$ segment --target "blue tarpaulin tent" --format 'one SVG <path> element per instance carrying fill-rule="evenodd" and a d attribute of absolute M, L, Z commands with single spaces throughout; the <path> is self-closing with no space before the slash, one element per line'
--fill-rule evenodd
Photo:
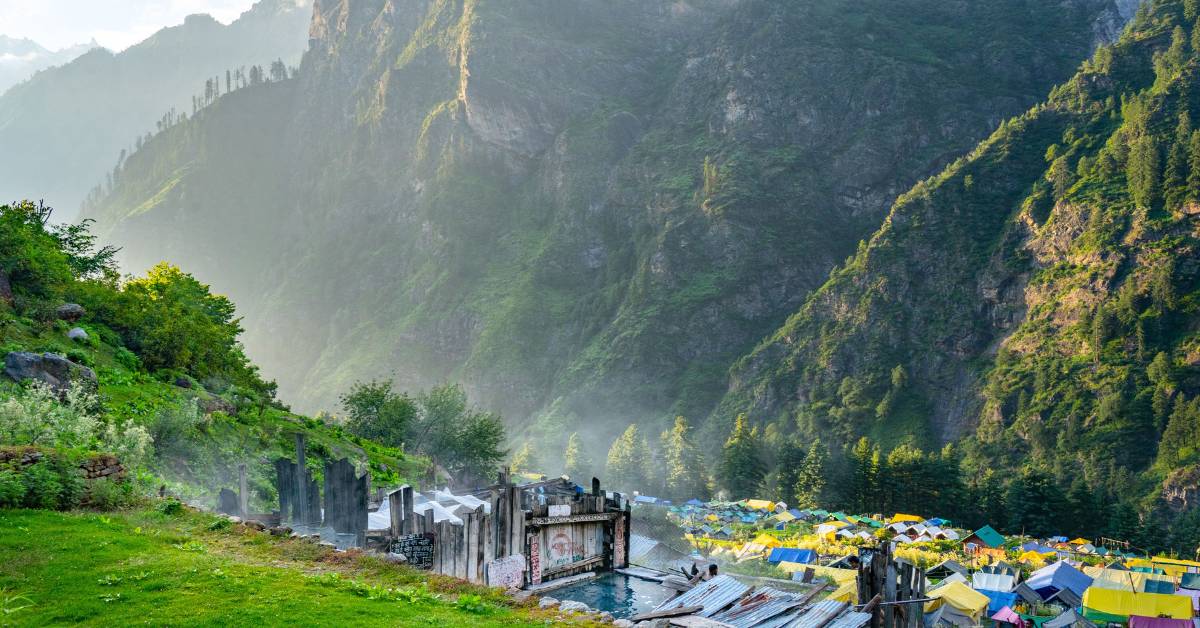
<path fill-rule="evenodd" d="M 789 562 L 805 564 L 812 564 L 816 562 L 817 556 L 815 552 L 809 549 L 789 548 L 780 547 L 773 549 L 768 557 L 768 562 L 772 564 L 777 564 L 781 562 Z"/>
<path fill-rule="evenodd" d="M 1064 561 L 1060 561 L 1033 572 L 1026 582 L 1028 586 L 1039 594 L 1044 600 L 1048 600 L 1060 591 L 1069 590 L 1080 597 L 1091 586 L 1093 579 Z"/>
<path fill-rule="evenodd" d="M 704 502 L 694 498 L 687 501 L 684 505 L 693 506 L 703 506 Z"/>
<path fill-rule="evenodd" d="M 1011 607 L 1016 604 L 1017 594 L 1013 592 L 1004 592 L 981 589 L 976 589 L 979 593 L 983 594 L 989 598 L 988 611 L 989 616 L 996 614 L 1006 607 Z"/>
<path fill-rule="evenodd" d="M 1181 588 L 1193 590 L 1200 590 L 1200 574 L 1194 573 L 1184 573 L 1181 577 Z"/>

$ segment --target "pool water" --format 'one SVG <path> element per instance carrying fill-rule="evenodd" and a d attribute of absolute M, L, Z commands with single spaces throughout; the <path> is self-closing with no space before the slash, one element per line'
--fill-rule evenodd
<path fill-rule="evenodd" d="M 654 582 L 615 573 L 607 573 L 597 578 L 552 591 L 546 594 L 561 600 L 571 600 L 581 602 L 596 610 L 609 612 L 616 618 L 627 618 L 652 610 L 670 597 L 671 591 Z"/>

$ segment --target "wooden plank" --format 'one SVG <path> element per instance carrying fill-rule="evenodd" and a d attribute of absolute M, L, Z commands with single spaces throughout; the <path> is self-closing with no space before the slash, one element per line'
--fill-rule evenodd
<path fill-rule="evenodd" d="M 297 522 L 304 523 L 308 521 L 307 493 L 308 493 L 306 467 L 305 437 L 303 433 L 295 433 L 295 447 L 297 459 L 297 472 L 295 476 L 296 492 L 296 502 L 293 520 Z"/>
<path fill-rule="evenodd" d="M 480 557 L 480 540 L 481 520 L 483 516 L 483 509 L 480 505 L 476 510 L 468 515 L 466 528 L 467 532 L 467 542 L 465 547 L 466 579 L 472 582 L 482 582 L 481 572 L 482 568 Z"/>
<path fill-rule="evenodd" d="M 620 513 L 612 512 L 605 513 L 590 513 L 566 516 L 554 517 L 535 517 L 530 519 L 528 523 L 532 526 L 546 526 L 550 525 L 610 521 L 618 518 Z"/>
<path fill-rule="evenodd" d="M 574 570 L 592 566 L 600 563 L 604 560 L 604 556 L 594 556 L 589 558 L 569 564 L 560 566 L 550 569 L 543 569 L 542 574 L 543 579 L 552 575 Z"/>
<path fill-rule="evenodd" d="M 244 518 L 249 514 L 248 501 L 249 493 L 248 493 L 247 470 L 246 464 L 238 464 L 239 486 L 238 498 L 239 508 L 239 516 Z"/>

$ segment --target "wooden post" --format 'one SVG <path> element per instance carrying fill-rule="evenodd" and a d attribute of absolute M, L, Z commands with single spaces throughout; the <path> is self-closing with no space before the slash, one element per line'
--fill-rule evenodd
<path fill-rule="evenodd" d="M 247 517 L 249 513 L 248 502 L 248 492 L 247 469 L 245 464 L 238 464 L 239 480 L 239 493 L 238 497 L 239 511 L 239 515 L 243 518 Z"/>
<path fill-rule="evenodd" d="M 293 517 L 293 523 L 308 523 L 308 510 L 307 501 L 308 489 L 306 477 L 306 465 L 305 438 L 302 433 L 296 433 L 295 438 L 295 444 L 297 460 L 297 467 L 295 477 L 295 492 L 296 502 Z"/>

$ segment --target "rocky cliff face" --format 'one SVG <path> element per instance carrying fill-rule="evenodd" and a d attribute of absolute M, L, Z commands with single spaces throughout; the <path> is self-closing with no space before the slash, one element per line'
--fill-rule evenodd
<path fill-rule="evenodd" d="M 780 325 L 879 222 L 897 195 L 964 152 L 1005 118 L 1027 108 L 1092 50 L 1100 23 L 1121 14 L 1112 1 L 948 3 L 922 0 L 780 3 L 750 0 L 524 2 L 342 0 L 317 3 L 300 79 L 233 94 L 190 123 L 160 135 L 129 161 L 113 193 L 94 213 L 133 269 L 169 257 L 228 290 L 246 314 L 248 349 L 300 407 L 328 407 L 352 379 L 392 374 L 408 389 L 450 378 L 466 381 L 479 400 L 532 427 L 553 447 L 578 425 L 607 436 L 608 418 L 657 420 L 677 411 L 701 417 L 719 400 L 728 363 Z"/>
<path fill-rule="evenodd" d="M 1173 2 L 1155 2 L 1113 48 L 1102 50 L 1044 103 L 1007 123 L 967 156 L 900 197 L 879 230 L 776 333 L 739 361 L 715 419 L 720 423 L 741 412 L 844 442 L 866 433 L 889 445 L 915 438 L 929 447 L 966 437 L 972 457 L 986 468 L 1012 468 L 1029 462 L 1054 472 L 1065 486 L 1076 478 L 1117 495 L 1149 494 L 1182 510 L 1194 497 L 1195 438 L 1200 437 L 1196 291 L 1200 283 L 1195 200 L 1200 197 L 1200 134 L 1193 134 L 1196 52 L 1191 49 L 1193 16 Z"/>

